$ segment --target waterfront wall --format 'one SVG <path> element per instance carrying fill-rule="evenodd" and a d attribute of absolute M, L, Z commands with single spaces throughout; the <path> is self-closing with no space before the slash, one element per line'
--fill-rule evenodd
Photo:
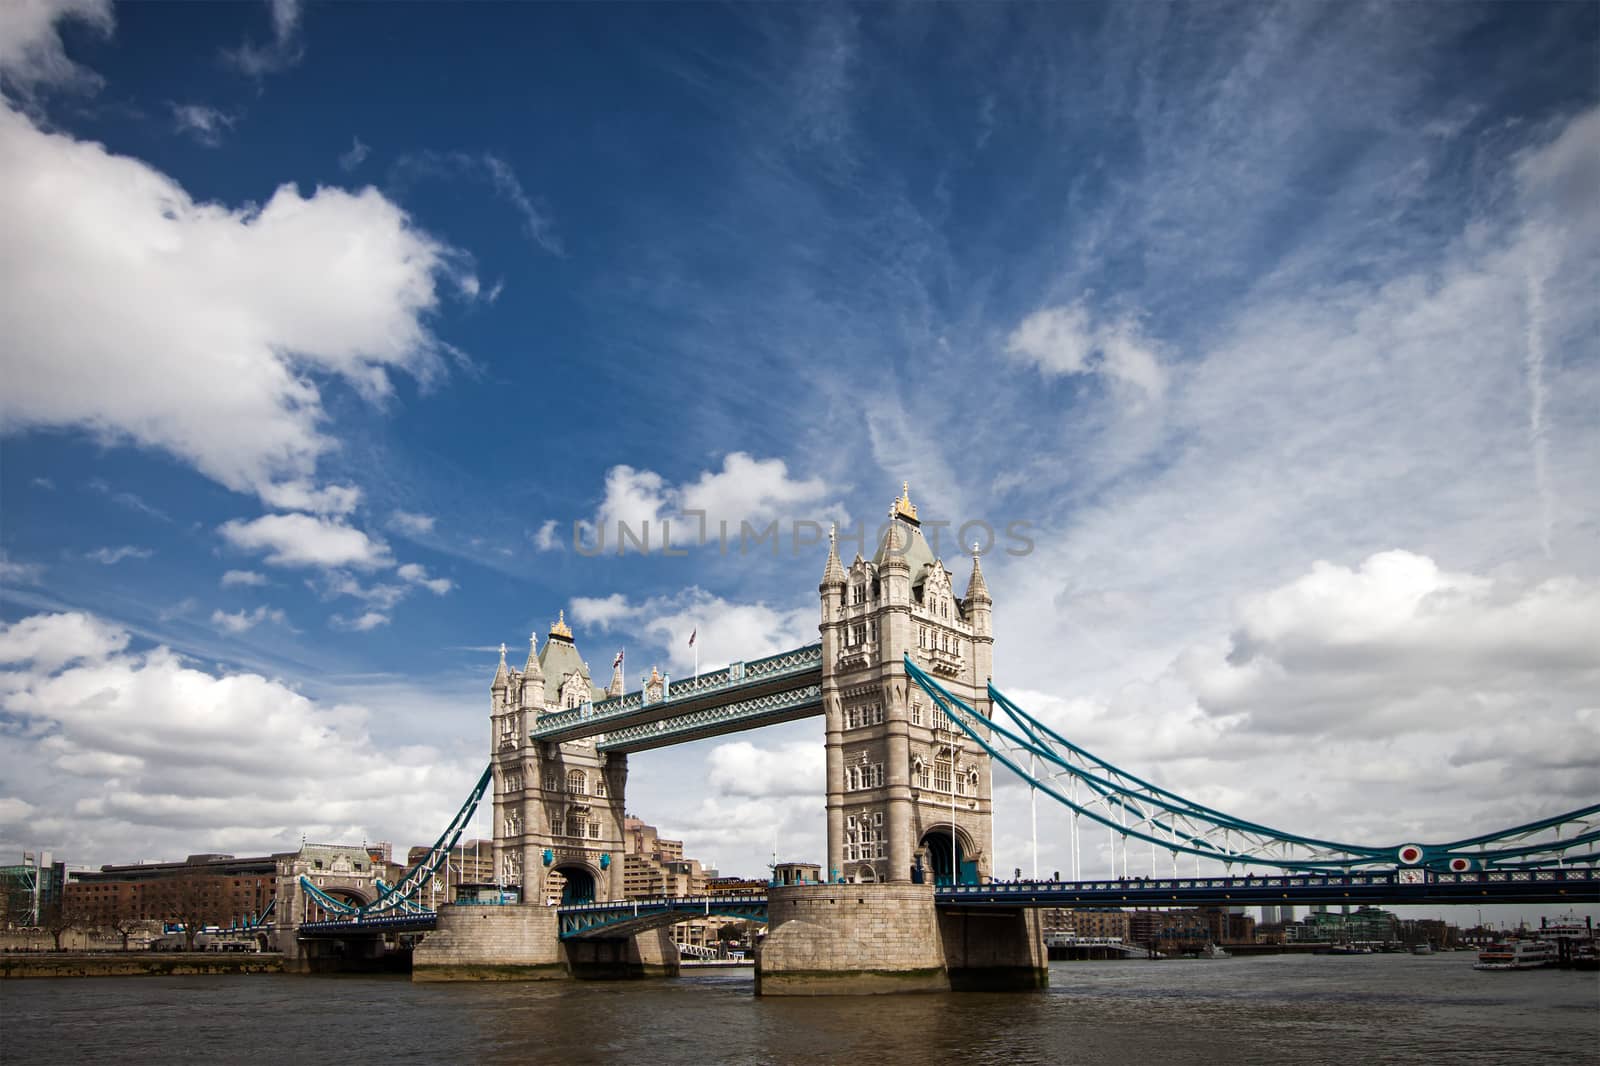
<path fill-rule="evenodd" d="M 275 953 L 227 953 L 205 952 L 181 953 L 130 952 L 76 953 L 0 954 L 0 978 L 210 975 L 254 974 L 283 972 L 283 957 Z"/>

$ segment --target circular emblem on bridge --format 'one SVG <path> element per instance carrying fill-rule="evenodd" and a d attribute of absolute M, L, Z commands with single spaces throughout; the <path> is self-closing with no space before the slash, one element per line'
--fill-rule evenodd
<path fill-rule="evenodd" d="M 1400 847 L 1397 852 L 1397 857 L 1402 864 L 1409 865 L 1418 865 L 1423 859 L 1425 854 L 1424 850 L 1420 845 L 1408 844 Z"/>
<path fill-rule="evenodd" d="M 1472 860 L 1462 857 L 1457 857 L 1450 860 L 1448 867 L 1451 872 L 1458 873 L 1469 872 L 1473 867 Z"/>

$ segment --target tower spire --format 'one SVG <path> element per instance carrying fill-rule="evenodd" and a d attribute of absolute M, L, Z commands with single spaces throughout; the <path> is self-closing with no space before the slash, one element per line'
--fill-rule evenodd
<path fill-rule="evenodd" d="M 829 532 L 829 551 L 822 580 L 822 587 L 836 586 L 843 586 L 848 581 L 837 552 L 837 527 L 832 525 Z"/>
<path fill-rule="evenodd" d="M 499 649 L 500 655 L 498 668 L 491 685 L 491 691 L 504 690 L 509 687 L 509 675 L 506 662 L 506 645 L 502 643 Z"/>
<path fill-rule="evenodd" d="M 979 545 L 974 542 L 972 555 L 973 559 L 973 567 L 966 593 L 966 598 L 969 603 L 981 601 L 986 604 L 992 602 L 981 567 Z"/>

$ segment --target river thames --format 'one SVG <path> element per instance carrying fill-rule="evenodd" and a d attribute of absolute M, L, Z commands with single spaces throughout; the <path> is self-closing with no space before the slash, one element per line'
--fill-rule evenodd
<path fill-rule="evenodd" d="M 1272 956 L 1215 960 L 1052 963 L 1047 993 L 757 1000 L 750 971 L 691 971 L 680 979 L 621 983 L 412 984 L 402 978 L 263 976 L 14 980 L 0 985 L 0 1058 L 9 1063 L 557 1063 L 1080 1063 L 1098 1065 L 1161 1063 L 1479 1063 L 1600 1061 L 1600 981 L 1595 974 L 1553 970 L 1491 973 L 1473 971 L 1474 953 L 1420 957 L 1392 955 L 1345 957 Z"/>

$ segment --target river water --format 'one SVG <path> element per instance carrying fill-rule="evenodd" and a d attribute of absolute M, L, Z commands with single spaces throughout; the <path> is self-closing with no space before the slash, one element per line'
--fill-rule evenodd
<path fill-rule="evenodd" d="M 757 1000 L 749 970 L 690 971 L 680 979 L 622 983 L 412 984 L 404 978 L 266 976 L 15 980 L 0 983 L 0 1063 L 227 1063 L 302 1066 L 409 1063 L 454 1064 L 575 1063 L 681 1064 L 736 1063 L 1048 1063 L 1052 1064 L 1249 1063 L 1425 1063 L 1600 1062 L 1600 977 L 1572 971 L 1476 972 L 1474 953 L 1429 955 L 1273 956 L 1234 959 L 1052 963 L 1047 993 Z"/>

